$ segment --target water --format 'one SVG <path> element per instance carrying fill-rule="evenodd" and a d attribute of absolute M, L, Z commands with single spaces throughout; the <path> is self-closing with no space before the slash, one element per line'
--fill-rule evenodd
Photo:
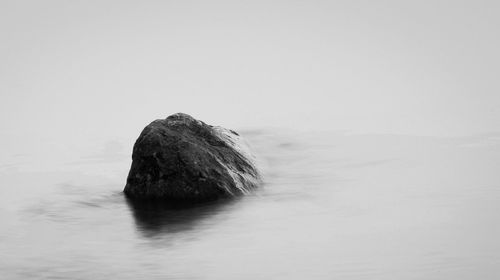
<path fill-rule="evenodd" d="M 500 273 L 500 171 L 500 133 L 458 138 L 445 138 L 387 135 L 366 135 L 342 133 L 300 133 L 288 131 L 243 131 L 260 159 L 267 184 L 251 195 L 228 202 L 176 210 L 128 203 L 121 193 L 130 164 L 130 151 L 117 149 L 119 140 L 100 149 L 106 152 L 85 156 L 79 151 L 58 154 L 43 160 L 49 153 L 26 151 L 21 154 L 4 151 L 0 164 L 0 279 L 500 279 Z"/>

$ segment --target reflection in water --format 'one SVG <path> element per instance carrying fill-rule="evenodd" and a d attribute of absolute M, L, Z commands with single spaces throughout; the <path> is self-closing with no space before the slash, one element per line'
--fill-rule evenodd
<path fill-rule="evenodd" d="M 181 232 L 195 229 L 198 224 L 202 222 L 215 217 L 229 206 L 235 203 L 236 199 L 219 201 L 200 204 L 175 204 L 152 200 L 148 201 L 138 201 L 126 198 L 127 203 L 135 220 L 136 226 L 143 236 L 148 237 L 160 237 L 164 234 Z"/>

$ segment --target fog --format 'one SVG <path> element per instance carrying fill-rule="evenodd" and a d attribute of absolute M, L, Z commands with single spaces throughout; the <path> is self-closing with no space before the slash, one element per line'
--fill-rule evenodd
<path fill-rule="evenodd" d="M 302 130 L 344 130 L 356 132 L 451 136 L 497 131 L 500 123 L 498 84 L 500 49 L 498 4 L 494 1 L 175 1 L 2 1 L 0 9 L 0 82 L 2 134 L 55 137 L 71 142 L 98 135 L 107 138 L 117 135 L 133 135 L 151 120 L 179 112 L 189 113 L 207 122 L 232 127 L 284 127 Z"/>
<path fill-rule="evenodd" d="M 500 97 L 500 34 L 499 1 L 40 1 L 0 1 L 0 237 L 0 272 L 9 279 L 71 278 L 92 279 L 328 279 L 498 279 L 500 259 L 499 235 Z M 209 124 L 235 129 L 249 141 L 261 164 L 265 185 L 253 194 L 233 202 L 177 212 L 144 213 L 125 202 L 122 192 L 131 160 L 132 147 L 141 130 L 151 121 L 182 111 Z"/>

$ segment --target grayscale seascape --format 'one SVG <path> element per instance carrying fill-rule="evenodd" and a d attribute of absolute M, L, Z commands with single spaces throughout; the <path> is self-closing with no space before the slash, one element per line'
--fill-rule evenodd
<path fill-rule="evenodd" d="M 0 0 L 0 280 L 63 279 L 98 280 L 102 279 L 299 280 L 409 280 L 500 280 L 500 1 L 320 1 L 230 0 L 134 1 Z M 194 135 L 183 129 L 168 131 L 158 129 L 180 123 L 181 115 L 168 122 L 159 121 L 145 149 L 156 150 L 155 143 L 161 143 L 163 154 L 149 154 L 152 163 L 171 154 L 198 156 L 196 148 L 211 145 L 205 154 L 218 156 L 184 166 L 173 160 L 163 165 L 177 172 L 154 173 L 157 185 L 173 177 L 180 183 L 167 191 L 156 187 L 156 195 L 223 197 L 218 178 L 224 178 L 229 192 L 245 194 L 232 199 L 175 208 L 158 203 L 142 203 L 124 198 L 125 185 L 135 197 L 151 194 L 142 188 L 149 181 L 149 160 L 134 166 L 134 180 L 127 181 L 135 142 L 148 123 L 181 112 L 207 123 L 228 129 L 220 139 L 211 134 L 215 128 L 199 125 Z M 238 153 L 228 155 L 224 140 L 243 148 L 245 139 L 256 157 L 259 168 Z M 219 163 L 221 172 L 204 173 L 213 162 Z M 167 134 L 190 142 L 163 141 Z M 204 181 L 193 189 L 190 182 Z M 214 187 L 203 193 L 203 186 Z"/>

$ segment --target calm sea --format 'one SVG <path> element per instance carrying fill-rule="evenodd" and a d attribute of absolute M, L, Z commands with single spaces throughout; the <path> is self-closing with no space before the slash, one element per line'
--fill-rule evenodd
<path fill-rule="evenodd" d="M 241 131 L 259 157 L 266 184 L 252 195 L 227 202 L 177 210 L 142 207 L 128 203 L 122 194 L 130 162 L 131 144 L 114 141 L 87 153 L 77 150 L 35 153 L 11 143 L 17 150 L 4 151 L 0 164 L 0 279 L 292 279 L 500 279 L 500 133 L 457 138 L 444 138 L 389 135 L 366 135 L 342 133 L 301 133 L 289 131 L 257 131 Z"/>

